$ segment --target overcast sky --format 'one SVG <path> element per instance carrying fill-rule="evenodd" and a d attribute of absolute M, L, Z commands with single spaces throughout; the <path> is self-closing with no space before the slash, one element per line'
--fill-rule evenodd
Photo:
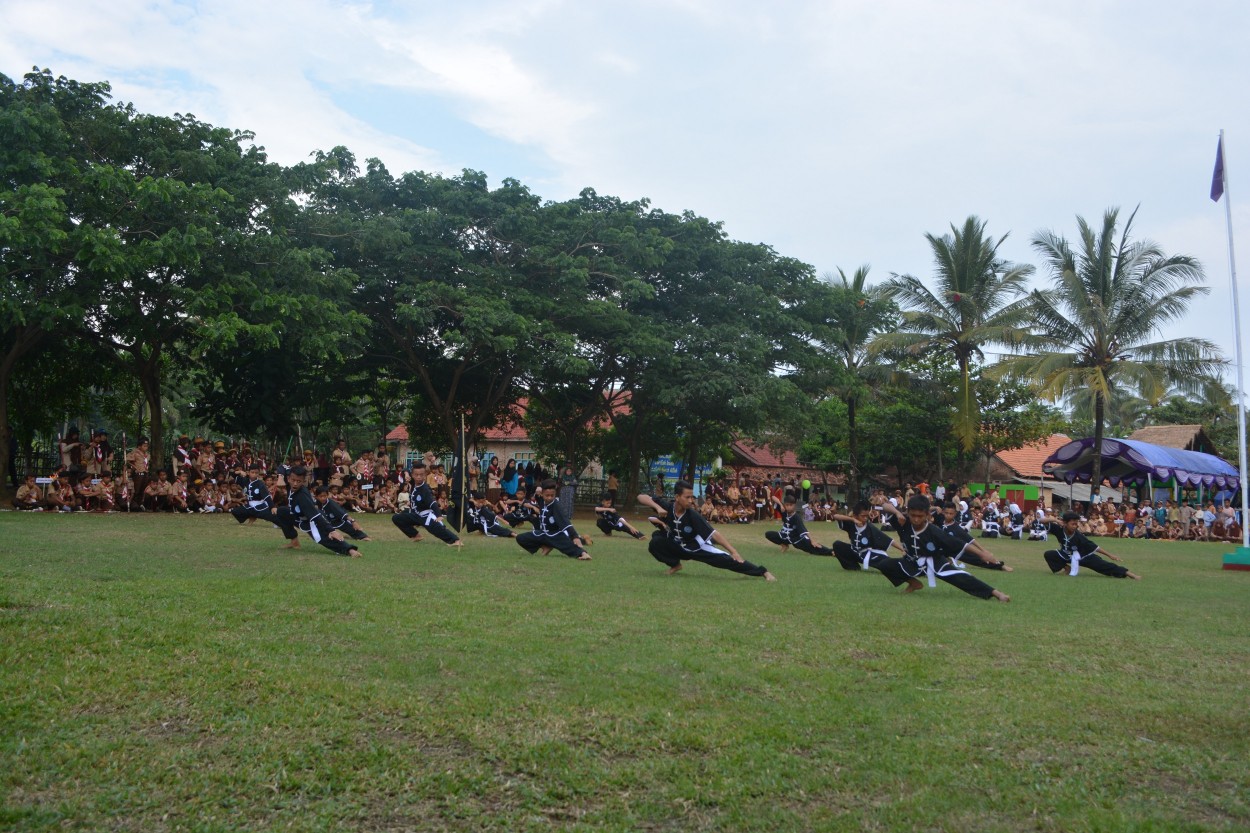
<path fill-rule="evenodd" d="M 1016 262 L 1036 262 L 1027 241 L 1040 229 L 1074 235 L 1077 214 L 1097 224 L 1106 207 L 1139 208 L 1136 235 L 1203 261 L 1212 291 L 1168 337 L 1206 336 L 1234 355 L 1225 210 L 1208 198 L 1218 132 L 1225 128 L 1236 236 L 1243 248 L 1241 295 L 1250 300 L 1250 117 L 1245 98 L 1250 79 L 1250 4 L 1242 2 L 1069 2 L 844 0 L 761 3 L 742 0 L 460 0 L 456 2 L 340 2 L 336 0 L 113 0 L 0 0 L 0 72 L 15 78 L 37 65 L 81 81 L 111 81 L 115 97 L 151 114 L 191 113 L 209 123 L 253 131 L 274 160 L 289 164 L 336 145 L 347 145 L 361 160 L 378 156 L 392 172 L 483 170 L 493 183 L 514 176 L 546 199 L 568 199 L 584 188 L 721 220 L 733 239 L 763 242 L 824 272 L 870 264 L 875 281 L 895 273 L 932 274 L 926 231 L 941 235 L 975 213 L 995 236 L 1011 233 L 1001 252 Z"/>

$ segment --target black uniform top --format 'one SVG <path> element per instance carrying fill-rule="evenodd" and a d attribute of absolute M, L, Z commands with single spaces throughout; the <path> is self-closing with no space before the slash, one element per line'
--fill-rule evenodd
<path fill-rule="evenodd" d="M 1055 535 L 1059 542 L 1059 553 L 1066 558 L 1070 559 L 1073 552 L 1077 552 L 1083 557 L 1093 554 L 1100 546 L 1091 541 L 1080 532 L 1076 532 L 1069 536 L 1065 530 L 1063 524 L 1056 522 L 1050 522 L 1047 526 L 1047 531 L 1051 534 Z"/>
<path fill-rule="evenodd" d="M 260 479 L 250 480 L 245 487 L 245 491 L 250 507 L 258 509 L 266 509 L 269 505 L 270 493 L 264 481 Z M 257 504 L 261 502 L 265 504 L 262 506 Z"/>
<path fill-rule="evenodd" d="M 332 529 L 321 509 L 316 503 L 312 495 L 306 487 L 301 487 L 288 493 L 288 507 L 295 519 L 297 526 L 304 531 L 310 531 L 314 524 L 322 536 L 327 536 Z"/>
<path fill-rule="evenodd" d="M 552 537 L 562 534 L 576 536 L 576 532 L 573 528 L 569 516 L 558 498 L 542 504 L 539 511 L 539 517 L 535 530 L 537 534 L 546 537 Z"/>
<path fill-rule="evenodd" d="M 948 524 L 942 523 L 941 529 L 964 544 L 965 546 L 973 541 L 971 534 L 964 528 L 960 525 L 958 520 Z"/>
<path fill-rule="evenodd" d="M 410 488 L 410 498 L 408 511 L 417 514 L 431 512 L 436 517 L 438 513 L 437 506 L 433 492 L 427 482 L 418 485 L 414 482 Z"/>
<path fill-rule="evenodd" d="M 982 517 L 983 521 L 996 521 L 1000 516 L 998 511 L 992 504 L 986 506 L 983 510 Z"/>
<path fill-rule="evenodd" d="M 614 509 L 607 511 L 596 511 L 600 518 L 606 521 L 611 525 L 620 528 L 622 519 L 619 513 Z"/>
<path fill-rule="evenodd" d="M 667 514 L 665 521 L 667 528 L 667 537 L 685 551 L 690 552 L 711 549 L 720 550 L 710 541 L 715 529 L 694 509 L 688 509 L 679 517 L 675 516 L 673 502 L 656 499 L 655 502 L 663 508 Z"/>
<path fill-rule="evenodd" d="M 888 551 L 892 540 L 887 534 L 869 522 L 861 528 L 856 526 L 855 522 L 842 520 L 837 522 L 839 527 L 848 534 L 851 547 L 856 556 L 862 558 L 869 550 Z"/>
<path fill-rule="evenodd" d="M 781 538 L 791 544 L 797 544 L 803 539 L 809 537 L 802 514 L 802 510 L 796 506 L 795 511 L 789 514 L 783 512 L 782 523 L 779 533 Z"/>
<path fill-rule="evenodd" d="M 336 529 L 341 529 L 349 527 L 349 517 L 345 509 L 338 503 L 333 498 L 329 498 L 322 506 L 322 512 L 332 527 Z"/>
<path fill-rule="evenodd" d="M 928 523 L 922 530 L 916 531 L 909 520 L 900 521 L 899 539 L 906 551 L 908 557 L 912 559 L 933 558 L 936 565 L 944 563 L 946 559 L 957 558 L 968 545 L 933 523 Z"/>
<path fill-rule="evenodd" d="M 477 510 L 478 521 L 483 528 L 487 529 L 496 524 L 497 520 L 496 513 L 488 506 L 484 506 Z"/>

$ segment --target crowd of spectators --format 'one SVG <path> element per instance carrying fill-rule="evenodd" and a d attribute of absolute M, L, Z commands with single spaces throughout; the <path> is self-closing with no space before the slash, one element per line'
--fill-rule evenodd
<path fill-rule="evenodd" d="M 112 447 L 108 432 L 98 429 L 85 438 L 72 428 L 58 441 L 58 462 L 48 479 L 29 474 L 16 485 L 14 508 L 27 511 L 217 513 L 244 505 L 249 466 L 255 462 L 276 502 L 285 500 L 285 476 L 296 463 L 311 471 L 310 487 L 326 485 L 332 498 L 349 511 L 361 513 L 392 513 L 403 509 L 408 498 L 409 466 L 393 460 L 385 442 L 353 455 L 342 438 L 330 450 L 304 449 L 285 456 L 273 455 L 245 440 L 236 445 L 183 435 L 176 440 L 168 461 L 152 461 L 148 439 L 142 436 L 131 450 L 120 453 Z M 472 457 L 466 472 L 468 489 L 488 495 L 492 503 L 506 507 L 521 503 L 550 473 L 539 464 L 492 457 L 486 465 Z M 433 453 L 426 453 L 427 482 L 444 508 L 449 501 L 451 473 Z M 561 479 L 561 486 L 574 489 L 579 481 L 567 467 Z"/>

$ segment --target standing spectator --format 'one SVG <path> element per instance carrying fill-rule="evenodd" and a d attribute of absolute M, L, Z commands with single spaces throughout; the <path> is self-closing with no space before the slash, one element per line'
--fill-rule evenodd
<path fill-rule="evenodd" d="M 560 481 L 559 501 L 571 518 L 573 512 L 576 490 L 579 480 L 575 473 L 571 465 L 566 465 L 561 476 Z"/>
<path fill-rule="evenodd" d="M 498 503 L 501 495 L 501 472 L 499 464 L 498 457 L 492 457 L 488 465 L 486 474 L 487 484 L 487 499 L 493 503 Z"/>
<path fill-rule="evenodd" d="M 616 470 L 610 470 L 608 475 L 607 486 L 607 492 L 611 500 L 610 506 L 615 506 L 619 488 L 619 480 Z"/>
<path fill-rule="evenodd" d="M 80 434 L 76 428 L 72 428 L 61 440 L 58 445 L 62 468 L 67 472 L 71 483 L 75 485 L 83 472 L 82 461 L 82 444 L 79 438 Z"/>
<path fill-rule="evenodd" d="M 509 499 L 515 500 L 520 483 L 520 474 L 515 460 L 510 458 L 507 462 L 500 478 L 500 485 L 503 496 Z"/>

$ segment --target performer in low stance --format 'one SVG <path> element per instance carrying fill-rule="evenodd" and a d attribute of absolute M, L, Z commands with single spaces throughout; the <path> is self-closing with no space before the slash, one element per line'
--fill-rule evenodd
<path fill-rule="evenodd" d="M 639 502 L 655 510 L 657 531 L 652 535 L 648 549 L 654 558 L 669 567 L 668 574 L 673 575 L 683 570 L 683 560 L 696 560 L 714 567 L 764 579 L 771 582 L 777 578 L 762 565 L 756 565 L 743 559 L 732 545 L 693 508 L 695 499 L 692 484 L 679 480 L 674 486 L 673 501 L 657 500 L 646 494 L 637 496 Z"/>
<path fill-rule="evenodd" d="M 1061 521 L 1050 515 L 1046 515 L 1047 530 L 1059 540 L 1059 549 L 1044 551 L 1043 556 L 1053 574 L 1067 569 L 1070 576 L 1076 576 L 1082 566 L 1107 576 L 1140 580 L 1140 576 L 1119 565 L 1103 559 L 1099 554 L 1116 562 L 1121 560 L 1087 538 L 1077 530 L 1081 516 L 1073 511 L 1068 511 L 1063 514 Z"/>

